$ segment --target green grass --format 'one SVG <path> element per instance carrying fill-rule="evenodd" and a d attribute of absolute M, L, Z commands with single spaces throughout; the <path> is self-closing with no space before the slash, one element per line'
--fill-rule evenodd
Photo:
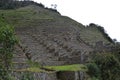
<path fill-rule="evenodd" d="M 24 69 L 18 70 L 14 70 L 17 71 L 24 72 L 28 71 L 31 72 L 46 72 L 47 73 L 52 72 L 65 71 L 81 71 L 86 72 L 87 71 L 87 67 L 85 65 L 81 64 L 72 64 L 74 65 L 70 65 L 56 66 L 50 66 L 36 67 L 32 67 Z"/>
<path fill-rule="evenodd" d="M 81 64 L 72 64 L 74 65 L 69 65 L 57 66 L 46 66 L 45 68 L 52 70 L 59 71 L 87 71 L 87 67 L 85 65 Z"/>

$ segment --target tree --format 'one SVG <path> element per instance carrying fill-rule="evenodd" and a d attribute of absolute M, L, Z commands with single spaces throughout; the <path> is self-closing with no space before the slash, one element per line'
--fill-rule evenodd
<path fill-rule="evenodd" d="M 58 4 L 51 4 L 51 8 L 55 9 L 56 11 L 57 5 Z"/>

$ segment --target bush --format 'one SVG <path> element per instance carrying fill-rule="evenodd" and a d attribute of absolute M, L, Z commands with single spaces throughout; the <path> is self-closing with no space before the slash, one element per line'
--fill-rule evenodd
<path fill-rule="evenodd" d="M 94 63 L 89 63 L 85 65 L 88 67 L 88 72 L 87 72 L 90 76 L 90 77 L 94 78 L 92 77 L 100 79 L 101 75 L 101 72 L 97 65 Z"/>
<path fill-rule="evenodd" d="M 120 78 L 119 74 L 120 76 L 120 62 L 117 55 L 116 57 L 115 54 L 117 53 L 98 53 L 100 54 L 96 54 L 94 58 L 93 58 L 95 62 L 101 71 L 101 74 L 102 80 L 119 80 Z"/>

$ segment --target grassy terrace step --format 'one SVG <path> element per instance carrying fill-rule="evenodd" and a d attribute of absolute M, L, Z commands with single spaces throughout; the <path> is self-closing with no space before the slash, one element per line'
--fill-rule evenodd
<path fill-rule="evenodd" d="M 26 62 L 11 62 L 14 64 L 20 64 L 18 63 L 23 64 L 29 64 Z"/>
<path fill-rule="evenodd" d="M 26 58 L 26 56 L 15 56 L 12 58 Z"/>
<path fill-rule="evenodd" d="M 86 72 L 88 70 L 86 66 L 82 64 L 72 64 L 74 65 L 70 65 L 56 66 L 50 66 L 36 67 L 32 67 L 24 69 L 16 70 L 14 71 L 19 72 L 27 72 L 25 71 L 32 72 L 48 72 L 46 73 L 52 72 L 65 71 L 81 71 Z"/>
<path fill-rule="evenodd" d="M 66 61 L 48 61 L 44 62 L 48 64 L 45 65 L 54 66 L 52 65 L 57 66 L 61 65 L 66 64 Z"/>

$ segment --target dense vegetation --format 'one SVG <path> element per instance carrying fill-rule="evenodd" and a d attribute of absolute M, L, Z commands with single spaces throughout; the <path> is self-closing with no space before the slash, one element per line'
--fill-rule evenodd
<path fill-rule="evenodd" d="M 14 36 L 15 32 L 14 34 L 14 28 L 3 21 L 5 20 L 1 18 L 0 21 L 0 80 L 10 80 L 11 79 L 12 80 L 10 76 L 11 69 L 12 65 L 12 61 L 14 49 L 15 44 L 17 43 L 17 39 L 15 35 Z"/>
<path fill-rule="evenodd" d="M 14 9 L 26 6 L 31 5 L 35 5 L 39 6 L 44 7 L 44 5 L 36 3 L 36 2 L 29 0 L 20 1 L 16 0 L 0 0 L 0 9 Z"/>
<path fill-rule="evenodd" d="M 119 80 L 120 78 L 119 74 L 120 76 L 120 44 L 117 44 L 113 47 L 115 47 L 115 50 L 114 51 L 107 53 L 109 52 L 102 52 L 98 53 L 98 52 L 91 55 L 91 59 L 89 63 L 87 65 L 89 70 L 88 73 L 91 77 L 92 78 L 97 78 L 94 80 L 98 79 L 96 80 Z"/>

